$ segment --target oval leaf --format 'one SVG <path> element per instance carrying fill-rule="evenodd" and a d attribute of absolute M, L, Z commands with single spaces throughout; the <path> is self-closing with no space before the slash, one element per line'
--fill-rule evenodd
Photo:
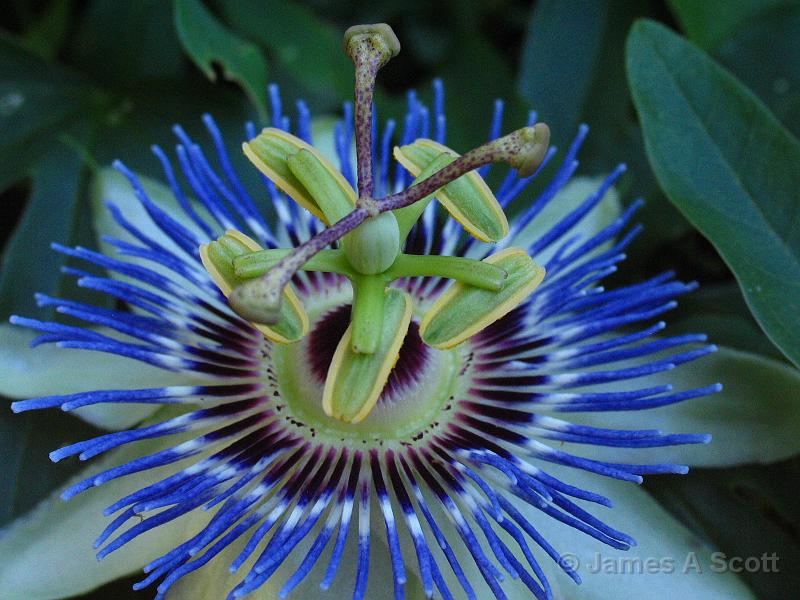
<path fill-rule="evenodd" d="M 279 188 L 301 206 L 328 224 L 332 222 L 326 217 L 326 211 L 318 203 L 313 192 L 319 194 L 321 190 L 336 190 L 337 198 L 343 198 L 353 207 L 356 203 L 356 194 L 339 170 L 334 167 L 321 153 L 301 139 L 287 132 L 274 128 L 265 128 L 258 136 L 243 144 L 244 153 L 253 164 Z M 314 177 L 318 180 L 327 174 L 327 181 L 320 181 L 316 189 L 309 190 L 295 174 L 289 164 L 289 158 L 302 150 L 307 152 L 304 156 L 316 159 Z M 337 200 L 336 207 L 341 203 Z M 332 210 L 329 206 L 328 213 Z"/>
<path fill-rule="evenodd" d="M 663 190 L 683 213 L 715 246 L 736 275 L 752 313 L 775 344 L 796 364 L 800 364 L 800 229 L 800 220 L 790 218 L 796 213 L 800 186 L 800 143 L 788 133 L 755 96 L 705 54 L 661 25 L 646 21 L 635 24 L 627 43 L 627 70 L 630 84 L 643 127 L 648 157 Z"/>
<path fill-rule="evenodd" d="M 370 354 L 361 354 L 353 351 L 351 342 L 353 327 L 351 323 L 338 345 L 327 375 L 323 396 L 323 408 L 328 415 L 348 422 L 357 423 L 364 419 L 374 407 L 397 360 L 410 323 L 412 306 L 410 295 L 397 289 L 389 289 L 386 293 L 380 339 L 374 352 Z"/>
<path fill-rule="evenodd" d="M 432 347 L 446 349 L 458 345 L 508 313 L 526 299 L 543 280 L 545 273 L 522 248 L 509 248 L 484 259 L 484 262 L 495 265 L 506 271 L 508 275 L 502 288 L 495 292 L 455 282 L 433 305 L 420 324 L 420 333 L 424 342 Z"/>
<path fill-rule="evenodd" d="M 508 221 L 502 208 L 483 178 L 475 171 L 471 171 L 445 186 L 434 195 L 453 217 L 473 236 L 484 242 L 498 241 L 507 235 L 509 231 Z M 449 155 L 452 159 L 438 168 L 445 166 L 457 158 L 458 154 L 445 146 L 428 139 L 418 139 L 412 144 L 395 148 L 394 156 L 407 170 L 417 177 L 435 160 L 442 155 Z"/>
<path fill-rule="evenodd" d="M 244 282 L 234 274 L 233 260 L 244 253 L 258 251 L 262 249 L 257 242 L 238 231 L 229 230 L 216 241 L 201 246 L 200 253 L 203 264 L 222 293 L 228 297 L 236 286 Z M 309 319 L 300 301 L 291 285 L 284 287 L 284 301 L 281 305 L 281 317 L 275 325 L 270 326 L 253 323 L 253 325 L 269 339 L 279 343 L 290 343 L 300 340 L 309 330 Z"/>

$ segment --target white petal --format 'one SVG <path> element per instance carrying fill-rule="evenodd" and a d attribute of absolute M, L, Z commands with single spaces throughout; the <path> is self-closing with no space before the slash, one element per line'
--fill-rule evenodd
<path fill-rule="evenodd" d="M 666 433 L 711 433 L 713 437 L 710 444 L 635 450 L 591 448 L 592 457 L 630 462 L 659 462 L 683 464 L 700 467 L 724 467 L 742 464 L 775 462 L 800 453 L 800 371 L 783 363 L 754 354 L 722 347 L 716 353 L 667 372 L 633 380 L 643 388 L 672 382 L 676 391 L 702 387 L 718 382 L 723 383 L 723 391 L 717 394 L 651 410 L 608 413 L 603 412 L 562 415 L 565 420 L 602 427 L 629 429 L 659 429 Z M 587 450 L 572 445 L 574 451 L 585 454 Z"/>
<path fill-rule="evenodd" d="M 186 374 L 176 373 L 156 368 L 134 360 L 109 354 L 85 350 L 62 349 L 50 344 L 30 349 L 30 342 L 37 336 L 36 332 L 12 325 L 0 325 L 0 394 L 15 399 L 23 399 L 41 396 L 68 394 L 99 389 L 130 389 L 190 384 L 190 379 Z M 127 428 L 139 422 L 154 412 L 159 405 L 119 404 L 99 404 L 78 409 L 73 413 L 96 426 L 112 430 Z"/>
<path fill-rule="evenodd" d="M 638 545 L 627 551 L 615 550 L 569 527 L 518 501 L 517 507 L 568 562 L 576 564 L 583 583 L 577 586 L 549 560 L 540 561 L 554 587 L 555 600 L 677 600 L 741 600 L 755 598 L 744 583 L 732 573 L 722 571 L 714 560 L 713 550 L 706 547 L 637 485 L 568 470 L 557 473 L 567 482 L 607 496 L 614 501 L 614 508 L 589 508 L 595 516 L 635 538 Z"/>
<path fill-rule="evenodd" d="M 103 509 L 126 494 L 149 484 L 183 466 L 179 465 L 127 476 L 86 492 L 67 502 L 61 500 L 56 492 L 30 513 L 14 522 L 0 533 L 0 585 L 5 600 L 44 600 L 68 597 L 86 592 L 118 578 L 140 570 L 147 563 L 176 546 L 198 530 L 209 517 L 208 513 L 186 515 L 173 522 L 150 531 L 98 562 L 91 544 L 111 519 L 102 515 Z M 164 439 L 144 442 L 112 452 L 106 459 L 80 473 L 69 485 L 94 473 L 166 447 Z"/>

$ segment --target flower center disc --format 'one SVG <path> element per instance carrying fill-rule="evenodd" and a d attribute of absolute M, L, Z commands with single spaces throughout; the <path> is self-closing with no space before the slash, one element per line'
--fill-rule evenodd
<path fill-rule="evenodd" d="M 429 430 L 439 428 L 441 414 L 449 411 L 458 387 L 459 375 L 465 362 L 461 349 L 437 350 L 424 345 L 419 335 L 417 321 L 412 321 L 395 365 L 374 410 L 362 421 L 356 424 L 342 422 L 326 415 L 321 407 L 325 378 L 337 345 L 349 324 L 350 304 L 333 305 L 308 314 L 312 321 L 311 333 L 298 343 L 286 345 L 278 344 L 272 347 L 271 353 L 280 395 L 295 424 L 307 429 L 312 437 L 326 437 L 333 441 L 364 440 L 404 441 L 422 436 Z"/>

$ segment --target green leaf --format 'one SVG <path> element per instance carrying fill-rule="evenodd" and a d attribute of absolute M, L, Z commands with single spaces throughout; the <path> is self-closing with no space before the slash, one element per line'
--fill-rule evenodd
<path fill-rule="evenodd" d="M 13 414 L 7 401 L 0 398 L 0 452 L 3 457 L 4 467 L 0 473 L 0 528 L 10 520 L 27 512 L 80 468 L 79 464 L 56 465 L 49 460 L 48 454 L 56 447 L 97 435 L 101 432 L 88 424 L 57 411 L 38 411 L 33 413 Z M 1 576 L 0 581 L 6 582 Z"/>
<path fill-rule="evenodd" d="M 159 162 L 150 151 L 151 145 L 158 144 L 171 156 L 173 167 L 178 167 L 174 152 L 176 137 L 170 126 L 179 123 L 193 139 L 202 144 L 207 156 L 213 161 L 213 146 L 209 145 L 209 135 L 200 117 L 206 113 L 213 115 L 225 139 L 231 162 L 245 183 L 261 185 L 258 172 L 251 168 L 239 148 L 244 136 L 244 122 L 256 116 L 244 93 L 232 86 L 218 86 L 199 76 L 187 76 L 175 79 L 151 80 L 146 84 L 127 89 L 114 102 L 103 116 L 101 142 L 92 148 L 92 155 L 99 165 L 106 166 L 116 159 L 122 159 L 128 167 L 137 172 L 164 181 L 164 175 Z M 270 205 L 265 196 L 256 196 L 255 200 L 268 215 Z M 254 186 L 249 189 L 261 189 Z"/>
<path fill-rule="evenodd" d="M 604 31 L 607 25 L 608 1 L 600 0 L 586 3 L 551 0 L 541 0 L 535 4 L 531 14 L 521 55 L 518 88 L 521 95 L 538 113 L 541 120 L 547 122 L 559 142 L 565 142 L 573 136 L 584 108 L 600 54 Z M 569 74 L 565 78 L 556 74 Z"/>
<path fill-rule="evenodd" d="M 661 25 L 646 21 L 635 24 L 627 44 L 627 66 L 631 88 L 643 125 L 648 156 L 661 185 L 672 202 L 712 242 L 736 275 L 753 314 L 776 345 L 795 363 L 800 364 L 800 232 L 800 222 L 788 217 L 797 211 L 797 191 L 800 187 L 800 145 L 750 92 L 702 52 Z"/>
<path fill-rule="evenodd" d="M 734 31 L 740 27 L 749 25 L 750 21 L 760 13 L 773 7 L 783 4 L 788 4 L 787 0 L 728 0 L 708 1 L 686 0 L 668 0 L 668 4 L 677 17 L 688 37 L 706 50 L 712 50 L 722 42 Z"/>
<path fill-rule="evenodd" d="M 49 245 L 53 242 L 67 244 L 71 243 L 77 222 L 80 197 L 85 188 L 82 161 L 75 151 L 59 140 L 51 139 L 49 149 L 35 166 L 33 178 L 33 190 L 23 214 L 5 248 L 2 269 L 0 273 L 0 317 L 4 320 L 15 311 L 30 316 L 46 317 L 52 314 L 52 310 L 36 308 L 34 293 L 56 294 L 59 290 L 63 277 L 58 267 L 66 263 L 66 257 L 53 251 Z M 79 136 L 84 135 L 86 127 L 71 131 Z"/>
<path fill-rule="evenodd" d="M 45 59 L 52 60 L 60 50 L 66 38 L 69 29 L 73 4 L 71 0 L 51 0 L 43 10 L 37 21 L 25 31 L 23 38 L 23 45 Z"/>
<path fill-rule="evenodd" d="M 69 58 L 76 67 L 97 81 L 114 88 L 130 88 L 140 81 L 179 76 L 185 69 L 183 54 L 173 26 L 172 6 L 164 0 L 138 0 L 134 2 L 120 2 L 116 0 L 92 0 L 81 13 L 74 26 L 75 32 L 71 36 Z"/>
<path fill-rule="evenodd" d="M 341 48 L 341 36 L 343 31 L 321 20 L 311 8 L 290 0 L 223 0 L 218 3 L 222 15 L 233 29 L 249 37 L 268 49 L 280 67 L 309 90 L 324 96 L 333 104 L 339 104 L 341 100 L 352 96 L 352 64 Z"/>
<path fill-rule="evenodd" d="M 245 90 L 262 117 L 266 117 L 268 74 L 267 63 L 257 46 L 239 37 L 219 22 L 199 0 L 174 0 L 175 26 L 180 40 L 185 50 L 195 63 L 212 81 L 217 79 L 213 64 L 219 64 L 226 78 L 239 83 Z"/>
<path fill-rule="evenodd" d="M 629 258 L 626 269 L 619 275 L 626 281 L 637 281 L 652 274 L 654 260 L 663 255 L 663 244 L 672 242 L 690 230 L 690 225 L 660 191 L 644 152 L 644 146 L 628 89 L 624 68 L 624 45 L 627 32 L 636 18 L 657 14 L 659 6 L 639 0 L 616 0 L 595 3 L 554 2 L 536 3 L 522 55 L 519 90 L 550 126 L 554 141 L 559 147 L 574 139 L 579 121 L 588 124 L 591 130 L 579 153 L 582 173 L 593 174 L 606 172 L 618 162 L 626 162 L 628 170 L 617 186 L 623 198 L 645 197 L 647 202 L 637 215 L 637 220 L 644 225 L 637 251 Z M 561 26 L 552 27 L 547 18 L 554 18 Z M 569 77 L 557 77 L 556 73 L 569 73 Z"/>
<path fill-rule="evenodd" d="M 765 102 L 773 113 L 796 136 L 800 136 L 800 60 L 791 57 L 800 57 L 800 3 L 795 2 L 770 9 L 747 21 L 746 26 L 740 27 L 714 51 L 717 59 Z"/>
<path fill-rule="evenodd" d="M 95 93 L 79 76 L 48 64 L 38 56 L 25 49 L 9 36 L 0 33 L 0 191 L 31 173 L 32 166 L 40 157 L 57 145 L 57 132 L 84 115 L 91 102 L 95 100 Z"/>
<path fill-rule="evenodd" d="M 593 447 L 593 458 L 603 460 L 672 463 L 704 467 L 723 467 L 754 463 L 767 463 L 782 460 L 800 453 L 800 371 L 783 363 L 746 352 L 721 347 L 716 353 L 693 362 L 681 365 L 673 370 L 635 379 L 637 387 L 645 388 L 672 383 L 676 392 L 722 383 L 724 389 L 719 393 L 655 409 L 636 411 L 579 413 L 571 414 L 565 420 L 599 427 L 629 429 L 658 429 L 666 433 L 711 433 L 712 443 L 634 450 Z M 580 454 L 586 451 L 577 446 L 572 449 Z M 634 360 L 623 366 L 634 366 Z"/>
<path fill-rule="evenodd" d="M 698 290 L 682 299 L 677 309 L 671 313 L 669 334 L 694 333 L 701 331 L 708 335 L 710 342 L 779 360 L 785 360 L 784 356 L 764 334 L 750 312 L 739 288 L 735 282 L 715 285 L 705 284 Z"/>
<path fill-rule="evenodd" d="M 474 30 L 465 28 L 458 31 L 448 59 L 441 68 L 440 75 L 444 83 L 447 120 L 447 130 L 448 146 L 461 153 L 485 141 L 489 131 L 493 103 L 498 97 L 505 100 L 503 131 L 510 131 L 525 124 L 528 111 L 533 107 L 521 100 L 515 90 L 513 74 L 506 60 L 485 37 L 474 34 Z M 459 8 L 463 10 L 468 3 L 460 3 Z M 500 168 L 493 171 L 500 172 Z"/>
<path fill-rule="evenodd" d="M 748 466 L 729 469 L 692 471 L 686 476 L 649 477 L 644 487 L 673 514 L 687 524 L 692 530 L 702 534 L 729 557 L 747 557 L 778 556 L 777 571 L 764 568 L 745 570 L 741 575 L 761 600 L 780 600 L 786 597 L 786 590 L 800 586 L 800 571 L 788 567 L 800 563 L 800 543 L 797 534 L 800 529 L 800 505 L 797 501 L 797 490 L 800 485 L 800 462 L 795 460 L 775 465 Z"/>

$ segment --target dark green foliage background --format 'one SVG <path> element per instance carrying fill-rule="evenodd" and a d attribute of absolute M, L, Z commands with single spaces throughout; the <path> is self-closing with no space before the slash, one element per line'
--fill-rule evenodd
<path fill-rule="evenodd" d="M 781 360 L 800 357 L 800 319 L 785 309 L 777 323 L 758 320 L 781 348 L 776 348 L 752 316 L 731 270 L 715 249 L 719 247 L 746 289 L 749 282 L 715 232 L 726 225 L 690 203 L 716 191 L 691 180 L 688 191 L 671 159 L 705 162 L 700 138 L 669 139 L 668 131 L 659 130 L 659 111 L 685 109 L 655 84 L 673 77 L 691 100 L 692 94 L 728 94 L 732 99 L 719 116 L 688 113 L 687 131 L 717 131 L 735 141 L 739 130 L 782 143 L 786 149 L 753 172 L 751 156 L 737 156 L 728 166 L 753 184 L 741 203 L 785 202 L 780 211 L 800 211 L 798 187 L 797 136 L 800 131 L 800 2 L 793 0 L 569 0 L 487 0 L 475 1 L 375 0 L 358 4 L 322 0 L 137 0 L 6 0 L 0 16 L 0 235 L 4 247 L 0 277 L 0 319 L 14 312 L 41 317 L 52 316 L 32 305 L 33 291 L 75 296 L 75 289 L 64 287 L 58 268 L 65 260 L 48 249 L 50 241 L 93 246 L 86 188 L 93 169 L 119 157 L 141 174 L 160 174 L 149 145 L 174 146 L 170 125 L 179 122 L 202 140 L 201 113 L 212 112 L 231 141 L 242 137 L 245 119 L 265 120 L 267 82 L 279 82 L 287 105 L 297 97 L 305 97 L 315 114 L 337 114 L 352 88 L 351 64 L 339 50 L 341 32 L 352 23 L 390 22 L 403 44 L 403 52 L 380 73 L 379 117 L 402 115 L 405 89 L 413 87 L 430 100 L 430 79 L 440 75 L 446 84 L 449 140 L 461 152 L 485 139 L 494 98 L 506 99 L 506 130 L 523 122 L 530 107 L 551 125 L 557 145 L 567 144 L 582 121 L 593 128 L 581 154 L 582 174 L 602 174 L 622 160 L 630 166 L 620 190 L 627 201 L 642 195 L 649 203 L 640 216 L 646 227 L 618 281 L 633 280 L 669 268 L 704 285 L 702 291 L 687 299 L 672 319 L 680 323 L 722 323 L 713 340 Z M 692 528 L 729 555 L 747 556 L 778 551 L 784 569 L 778 574 L 745 576 L 760 598 L 781 600 L 800 585 L 800 533 L 800 461 L 769 466 L 695 471 L 685 477 L 651 478 L 648 489 Z M 69 440 L 91 436 L 93 429 L 62 414 L 28 414 L 13 417 L 5 404 L 0 413 L 0 525 L 23 513 L 71 474 L 68 464 L 49 465 L 46 452 Z M 787 277 L 800 272 L 798 219 L 785 233 Z M 150 593 L 134 594 L 126 580 L 94 592 L 84 598 L 147 598 Z M 647 53 L 675 52 L 686 62 L 666 63 L 647 80 Z M 775 118 L 753 116 L 736 103 L 735 95 L 752 93 Z M 687 38 L 686 42 L 651 23 L 632 25 L 646 17 Z M 739 80 L 718 76 L 712 58 Z M 754 241 L 744 236 L 730 242 L 739 249 Z M 794 196 L 774 198 L 774 190 L 793 189 Z M 690 43 L 710 54 L 707 61 Z"/>

